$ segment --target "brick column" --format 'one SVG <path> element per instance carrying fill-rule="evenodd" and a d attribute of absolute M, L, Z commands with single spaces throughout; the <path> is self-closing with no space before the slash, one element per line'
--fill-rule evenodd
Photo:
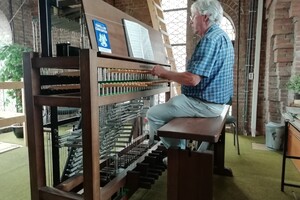
<path fill-rule="evenodd" d="M 290 76 L 291 68 L 293 62 L 294 42 L 294 27 L 293 20 L 289 16 L 289 11 L 291 4 L 292 0 L 288 1 L 279 0 L 275 1 L 270 1 L 267 9 L 268 21 L 268 28 L 267 41 L 268 41 L 266 53 L 266 83 L 265 87 L 266 107 L 267 115 L 265 121 L 281 122 L 281 115 L 283 108 L 288 102 L 287 94 L 286 83 Z"/>

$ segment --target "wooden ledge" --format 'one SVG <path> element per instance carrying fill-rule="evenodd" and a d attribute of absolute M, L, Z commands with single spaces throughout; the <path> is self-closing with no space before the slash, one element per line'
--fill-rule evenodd
<path fill-rule="evenodd" d="M 0 127 L 4 127 L 9 126 L 16 123 L 22 123 L 26 121 L 26 117 L 25 117 L 24 113 L 5 112 L 0 112 Z"/>

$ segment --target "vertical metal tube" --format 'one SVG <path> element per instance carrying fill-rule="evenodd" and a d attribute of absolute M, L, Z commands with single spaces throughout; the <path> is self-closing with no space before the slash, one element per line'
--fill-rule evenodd
<path fill-rule="evenodd" d="M 250 5 L 248 29 L 248 32 L 249 34 L 247 38 L 247 50 L 246 57 L 245 76 L 245 88 L 244 92 L 245 99 L 243 119 L 244 119 L 243 125 L 243 129 L 247 134 L 248 126 L 248 107 L 249 79 L 249 72 L 250 68 L 251 70 L 253 69 L 252 64 L 253 66 L 253 39 L 254 41 L 253 34 L 253 27 L 254 19 L 255 15 L 254 14 L 256 11 L 256 7 L 255 0 L 251 0 Z"/>
<path fill-rule="evenodd" d="M 57 144 L 58 132 L 58 126 L 57 107 L 51 107 L 51 132 L 52 154 L 52 158 L 53 164 L 52 162 L 53 176 L 53 186 L 55 186 L 59 184 L 60 182 L 60 170 L 59 165 L 60 167 L 60 161 L 59 148 Z"/>
<path fill-rule="evenodd" d="M 251 134 L 254 138 L 256 135 L 256 130 L 257 110 L 257 106 L 258 92 L 259 72 L 260 57 L 261 45 L 262 22 L 263 18 L 263 0 L 258 0 L 257 18 L 256 31 L 256 35 L 255 52 L 254 63 L 253 72 L 254 76 L 253 83 L 252 102 L 251 121 Z"/>
<path fill-rule="evenodd" d="M 51 29 L 51 25 L 50 0 L 39 0 L 40 22 L 41 38 L 42 56 L 44 57 L 48 57 L 52 56 L 52 48 Z"/>

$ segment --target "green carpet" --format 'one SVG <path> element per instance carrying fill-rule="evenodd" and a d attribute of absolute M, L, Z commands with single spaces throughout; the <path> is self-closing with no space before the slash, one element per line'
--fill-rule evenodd
<path fill-rule="evenodd" d="M 4 133 L 0 134 L 0 141 L 3 142 L 18 144 L 22 145 L 23 147 L 16 149 L 0 154 L 0 199 L 7 200 L 30 200 L 30 185 L 29 176 L 28 149 L 24 145 L 23 139 L 17 139 L 11 131 L 10 133 Z"/>
<path fill-rule="evenodd" d="M 285 193 L 280 191 L 281 169 L 282 156 L 281 152 L 265 150 L 252 150 L 252 143 L 264 143 L 264 137 L 260 136 L 255 138 L 248 136 L 240 136 L 240 140 L 241 156 L 238 155 L 232 141 L 232 134 L 226 134 L 226 151 L 225 156 L 226 166 L 232 169 L 234 177 L 230 177 L 214 176 L 214 200 L 273 200 L 300 199 L 300 189 L 291 187 L 285 187 Z M 9 151 L 0 155 L 0 200 L 30 200 L 29 172 L 28 165 L 28 156 L 26 147 L 22 147 L 17 149 Z M 166 183 L 167 171 L 155 183 L 150 190 L 139 189 L 129 200 L 162 200 L 166 199 Z M 300 174 L 296 169 L 290 160 L 287 161 L 287 179 L 300 184 Z M 12 132 L 4 134 L 0 134 L 0 141 L 24 145 L 23 139 L 16 139 Z"/>

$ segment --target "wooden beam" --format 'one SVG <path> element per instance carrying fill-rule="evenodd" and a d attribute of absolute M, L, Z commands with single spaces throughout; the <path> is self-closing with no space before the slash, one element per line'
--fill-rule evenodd
<path fill-rule="evenodd" d="M 22 113 L 13 113 L 1 112 L 0 115 L 0 127 L 4 127 L 9 126 L 16 123 L 22 123 L 26 121 L 26 118 L 24 114 Z"/>
<path fill-rule="evenodd" d="M 20 89 L 24 88 L 24 83 L 22 82 L 0 82 L 0 89 Z"/>
<path fill-rule="evenodd" d="M 41 187 L 39 190 L 40 199 L 43 200 L 51 200 L 55 199 L 56 200 L 83 200 L 83 197 L 77 194 L 74 194 L 62 191 L 54 188 L 48 187 Z"/>

